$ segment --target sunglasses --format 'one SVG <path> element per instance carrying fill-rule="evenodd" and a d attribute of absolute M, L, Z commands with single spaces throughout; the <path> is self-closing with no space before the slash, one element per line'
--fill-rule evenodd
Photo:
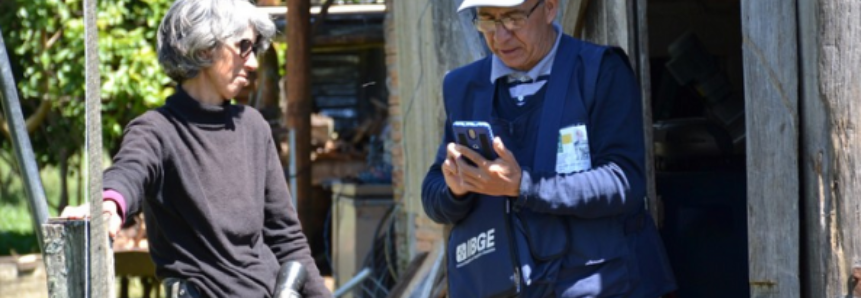
<path fill-rule="evenodd" d="M 258 47 L 258 43 L 257 41 L 253 41 L 249 39 L 243 39 L 238 42 L 238 46 L 240 54 L 240 57 L 245 58 L 246 58 L 252 53 L 257 54 Z"/>

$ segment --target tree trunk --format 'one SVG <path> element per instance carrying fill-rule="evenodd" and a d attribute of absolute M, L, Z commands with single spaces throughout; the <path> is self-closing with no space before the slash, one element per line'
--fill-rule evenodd
<path fill-rule="evenodd" d="M 85 175 L 84 174 L 86 170 L 86 165 L 83 157 L 84 153 L 79 153 L 79 163 L 77 179 L 77 199 L 75 203 L 76 206 L 84 203 L 85 192 L 86 186 L 84 179 Z"/>
<path fill-rule="evenodd" d="M 63 148 L 60 150 L 59 157 L 60 169 L 59 173 L 61 184 L 61 189 L 60 198 L 57 210 L 59 214 L 69 204 L 68 181 L 68 158 L 67 149 Z"/>

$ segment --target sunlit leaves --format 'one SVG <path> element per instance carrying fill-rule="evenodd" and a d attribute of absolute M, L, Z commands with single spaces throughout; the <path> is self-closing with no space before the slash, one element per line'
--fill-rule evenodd
<path fill-rule="evenodd" d="M 85 127 L 85 38 L 83 0 L 0 0 L 0 26 L 11 60 L 25 114 L 31 113 L 43 101 L 52 101 L 51 118 L 33 136 L 34 148 L 42 161 L 53 162 L 57 147 L 66 146 L 74 152 L 82 146 Z M 155 51 L 155 33 L 160 20 L 171 4 L 171 0 L 113 0 L 98 2 L 97 25 L 98 29 L 103 128 L 103 138 L 108 151 L 112 150 L 121 134 L 121 128 L 135 116 L 160 105 L 172 89 L 170 79 L 161 71 Z M 8 146 L 10 142 L 0 140 L 0 145 Z"/>

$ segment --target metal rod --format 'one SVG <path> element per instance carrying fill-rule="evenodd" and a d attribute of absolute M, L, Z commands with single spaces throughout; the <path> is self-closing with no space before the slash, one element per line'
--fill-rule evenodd
<path fill-rule="evenodd" d="M 294 148 L 296 148 L 296 138 L 294 129 L 290 129 L 288 134 L 289 138 L 289 172 L 289 181 L 292 201 L 293 207 L 298 213 L 297 196 L 298 196 L 297 189 L 297 181 L 296 156 Z"/>
<path fill-rule="evenodd" d="M 347 293 L 355 287 L 360 284 L 371 275 L 372 271 L 370 268 L 365 268 L 362 270 L 351 279 L 345 283 L 342 287 L 336 290 L 334 294 L 335 297 L 340 297 Z"/>
<path fill-rule="evenodd" d="M 39 173 L 31 143 L 27 132 L 11 67 L 5 43 L 2 36 L 2 30 L 0 30 L 0 84 L 3 90 L 2 103 L 4 114 L 9 128 L 13 146 L 29 202 L 29 207 L 33 223 L 34 231 L 37 236 L 40 249 L 44 252 L 44 239 L 41 227 L 48 219 L 47 201 Z"/>
<path fill-rule="evenodd" d="M 114 290 L 114 265 L 112 248 L 109 242 L 107 222 L 101 215 L 102 211 L 102 135 L 100 82 L 97 16 L 98 16 L 97 7 L 98 0 L 84 0 L 85 52 L 85 74 L 86 88 L 85 92 L 86 104 L 86 145 L 88 168 L 88 192 L 87 197 L 90 205 L 91 223 L 90 221 L 89 262 L 90 266 L 89 271 L 90 292 L 88 297 L 116 297 Z"/>

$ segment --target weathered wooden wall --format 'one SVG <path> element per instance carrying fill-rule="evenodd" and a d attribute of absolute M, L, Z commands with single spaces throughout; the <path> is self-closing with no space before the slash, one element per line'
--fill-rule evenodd
<path fill-rule="evenodd" d="M 390 113 L 394 145 L 393 151 L 395 197 L 403 206 L 399 228 L 401 255 L 410 258 L 418 251 L 430 251 L 433 240 L 442 238 L 442 228 L 427 219 L 421 205 L 421 183 L 434 158 L 442 136 L 445 118 L 441 98 L 442 80 L 446 72 L 483 57 L 482 42 L 479 35 L 467 22 L 472 18 L 465 14 L 457 14 L 456 10 L 462 1 L 398 0 L 388 2 L 390 16 L 386 43 L 389 67 Z"/>
<path fill-rule="evenodd" d="M 861 274 L 861 178 L 859 174 L 861 167 L 861 132 L 858 131 L 861 93 L 861 30 L 860 3 L 855 0 L 829 1 L 799 1 L 799 14 L 802 60 L 802 154 L 804 230 L 802 275 L 805 297 L 861 297 L 861 287 L 856 283 Z"/>
<path fill-rule="evenodd" d="M 633 16 L 633 11 L 635 0 L 590 0 L 586 8 L 585 16 L 584 30 L 582 34 L 583 39 L 600 44 L 618 46 L 624 49 L 630 56 L 636 48 L 634 25 L 636 20 Z M 575 18 L 568 19 L 566 16 L 566 23 Z M 576 1 L 571 1 L 573 7 Z"/>
<path fill-rule="evenodd" d="M 796 24 L 796 2 L 784 0 L 742 0 L 742 24 L 747 134 L 747 158 L 749 264 L 751 298 L 763 297 L 786 298 L 800 297 L 799 266 L 799 219 L 798 134 L 799 128 L 798 105 L 798 62 Z"/>

